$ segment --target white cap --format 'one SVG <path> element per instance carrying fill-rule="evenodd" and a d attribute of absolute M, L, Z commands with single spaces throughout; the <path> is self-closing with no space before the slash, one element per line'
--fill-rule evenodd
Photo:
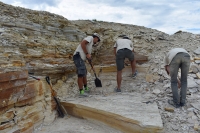
<path fill-rule="evenodd" d="M 98 33 L 94 33 L 93 36 L 98 37 L 99 41 L 98 39 L 98 43 L 100 40 L 100 35 Z"/>

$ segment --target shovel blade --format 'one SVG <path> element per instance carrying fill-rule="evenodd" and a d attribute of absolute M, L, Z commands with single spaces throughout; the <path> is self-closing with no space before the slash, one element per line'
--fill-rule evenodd
<path fill-rule="evenodd" d="M 101 81 L 97 78 L 95 80 L 95 86 L 98 87 L 102 87 L 102 85 Z"/>

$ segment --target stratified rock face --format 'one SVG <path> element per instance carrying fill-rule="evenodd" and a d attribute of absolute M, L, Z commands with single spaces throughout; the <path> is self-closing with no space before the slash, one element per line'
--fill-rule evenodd
<path fill-rule="evenodd" d="M 46 12 L 40 12 L 12 6 L 4 4 L 0 2 L 0 54 L 0 116 L 0 130 L 3 132 L 25 132 L 29 133 L 33 132 L 33 128 L 38 126 L 42 123 L 46 125 L 50 124 L 56 119 L 55 103 L 52 99 L 49 86 L 43 78 L 39 81 L 29 77 L 28 72 L 32 72 L 36 75 L 54 75 L 57 79 L 67 71 L 73 71 L 74 67 L 71 58 L 73 52 L 80 41 L 85 37 L 85 33 L 80 31 L 66 19 L 60 16 Z"/>
<path fill-rule="evenodd" d="M 200 36 L 180 31 L 175 34 L 170 36 L 154 29 L 147 28 L 140 26 L 106 22 L 85 20 L 70 21 L 63 17 L 58 15 L 46 12 L 41 12 L 8 5 L 0 3 L 0 45 L 0 72 L 2 73 L 8 71 L 27 69 L 29 72 L 33 72 L 37 75 L 49 75 L 58 80 L 62 75 L 75 70 L 75 68 L 72 60 L 72 56 L 74 51 L 84 37 L 95 32 L 99 33 L 101 37 L 101 41 L 96 48 L 94 46 L 93 55 L 93 64 L 106 65 L 115 64 L 115 58 L 113 52 L 113 46 L 119 35 L 126 35 L 130 37 L 134 44 L 135 51 L 140 55 L 144 55 L 137 58 L 138 62 L 144 62 L 148 60 L 143 56 L 148 57 L 149 62 L 158 63 L 160 67 L 162 65 L 164 54 L 170 49 L 174 47 L 182 47 L 188 50 L 192 56 L 194 55 L 193 51 L 196 50 L 199 43 Z M 156 67 L 153 64 L 152 69 Z"/>
<path fill-rule="evenodd" d="M 56 105 L 54 101 L 52 101 L 50 90 L 50 87 L 42 77 L 40 80 L 35 80 L 35 79 L 31 77 L 29 79 L 28 72 L 26 71 L 12 71 L 4 73 L 0 73 L 0 129 L 2 133 L 13 132 L 17 132 L 22 133 L 26 132 L 29 133 L 33 132 L 33 127 L 36 127 L 43 123 L 47 125 L 52 123 L 55 119 L 56 114 L 54 109 Z"/>
<path fill-rule="evenodd" d="M 71 56 L 79 42 L 86 36 L 84 32 L 79 31 L 79 29 L 73 25 L 66 19 L 64 17 L 46 12 L 40 12 L 17 7 L 10 6 L 2 3 L 0 3 L 0 9 L 1 7 L 0 16 L 0 68 L 1 68 L 0 72 L 4 72 L 19 69 L 27 69 L 32 72 L 36 72 L 36 75 L 59 74 L 68 71 L 74 70 L 74 68 L 71 60 Z"/>
<path fill-rule="evenodd" d="M 20 100 L 19 100 L 25 88 L 26 88 L 26 92 L 30 89 L 29 88 L 28 86 L 26 87 L 26 82 L 28 77 L 28 73 L 23 71 L 19 71 L 21 72 L 9 72 L 1 74 L 0 75 L 1 97 L 0 103 L 0 108 L 2 109 L 8 106 L 15 104 L 15 103 L 23 101 L 22 99 Z M 26 96 L 27 98 L 28 99 L 32 98 L 30 97 L 32 96 L 28 96 L 27 97 L 25 93 L 24 101 Z"/>
<path fill-rule="evenodd" d="M 109 23 L 103 22 L 94 21 L 96 22 L 88 21 L 70 21 L 63 17 L 58 15 L 45 12 L 41 12 L 8 5 L 0 3 L 1 10 L 0 23 L 0 64 L 0 72 L 4 72 L 19 69 L 27 69 L 31 72 L 33 72 L 37 75 L 50 75 L 54 77 L 54 78 L 58 77 L 66 72 L 74 71 L 74 65 L 71 58 L 74 51 L 83 38 L 97 31 L 101 36 L 101 41 L 99 45 L 94 49 L 93 54 L 95 64 L 113 64 L 114 62 L 113 46 L 115 41 L 120 34 L 125 34 L 130 35 L 131 38 L 138 38 L 144 40 L 143 38 L 151 40 L 151 39 L 147 33 L 152 33 L 156 32 L 156 36 L 162 33 L 155 30 L 148 29 L 146 33 L 146 27 Z M 148 43 L 149 46 L 152 43 Z M 137 45 L 135 48 L 137 49 Z M 141 52 L 142 54 L 145 52 Z"/>

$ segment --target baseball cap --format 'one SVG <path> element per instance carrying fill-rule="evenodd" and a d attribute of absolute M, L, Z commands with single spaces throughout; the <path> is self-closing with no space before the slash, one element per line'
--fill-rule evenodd
<path fill-rule="evenodd" d="M 98 37 L 98 42 L 100 42 L 100 35 L 98 33 L 94 33 L 93 36 L 94 37 Z"/>
<path fill-rule="evenodd" d="M 117 37 L 122 37 L 123 39 L 123 37 L 128 35 L 122 34 Z"/>

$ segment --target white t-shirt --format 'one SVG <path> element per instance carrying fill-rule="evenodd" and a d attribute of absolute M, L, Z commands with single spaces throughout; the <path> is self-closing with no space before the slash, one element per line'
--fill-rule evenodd
<path fill-rule="evenodd" d="M 133 48 L 133 44 L 131 40 L 127 39 L 118 39 L 114 45 L 115 48 L 116 46 L 117 50 L 116 52 L 121 49 L 122 49 L 126 48 L 131 50 L 132 51 L 134 47 Z"/>
<path fill-rule="evenodd" d="M 94 43 L 93 42 L 93 37 L 91 36 L 88 36 L 82 40 L 85 40 L 89 43 L 86 45 L 86 49 L 89 54 L 91 54 L 92 51 L 92 47 Z M 79 44 L 74 53 L 74 55 L 78 52 L 79 52 L 82 59 L 85 60 L 86 60 L 86 56 L 81 46 L 81 44 Z"/>
<path fill-rule="evenodd" d="M 175 57 L 176 54 L 182 52 L 190 54 L 184 49 L 182 48 L 175 48 L 173 49 L 172 49 L 169 51 L 164 59 L 164 66 L 169 65 L 174 57 Z"/>

